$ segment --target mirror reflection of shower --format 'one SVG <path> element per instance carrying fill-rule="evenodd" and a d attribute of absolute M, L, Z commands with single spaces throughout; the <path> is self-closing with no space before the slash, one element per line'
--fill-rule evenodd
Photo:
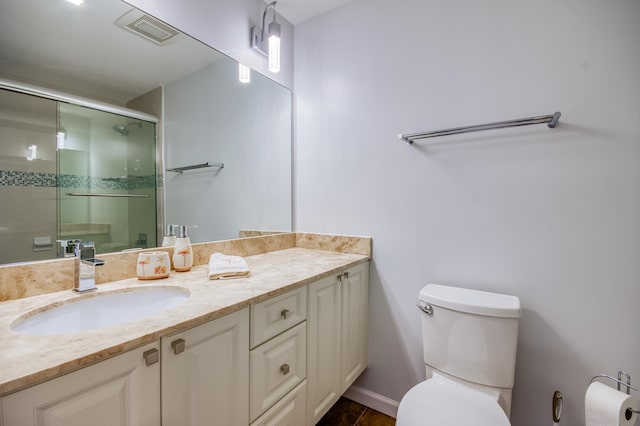
<path fill-rule="evenodd" d="M 129 127 L 132 126 L 136 126 L 141 129 L 143 126 L 142 122 L 131 122 L 133 123 L 125 124 L 117 124 L 113 125 L 113 130 L 124 136 L 128 136 L 129 134 Z"/>
<path fill-rule="evenodd" d="M 58 189 L 58 239 L 77 238 L 94 242 L 98 253 L 114 252 L 134 248 L 156 247 L 156 144 L 155 123 L 144 120 L 68 104 L 59 105 L 59 127 L 64 127 L 66 131 L 65 149 L 58 151 L 58 174 L 66 177 Z"/>

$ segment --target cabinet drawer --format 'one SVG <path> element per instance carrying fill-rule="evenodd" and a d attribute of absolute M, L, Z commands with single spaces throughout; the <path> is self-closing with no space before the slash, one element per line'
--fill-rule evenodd
<path fill-rule="evenodd" d="M 307 313 L 307 288 L 304 286 L 300 288 L 251 306 L 251 310 L 250 347 L 253 348 L 306 319 Z"/>
<path fill-rule="evenodd" d="M 277 426 L 304 425 L 306 420 L 306 380 L 297 386 L 283 398 L 256 420 L 251 426 Z"/>
<path fill-rule="evenodd" d="M 305 321 L 275 338 L 252 350 L 250 354 L 250 423 L 302 381 L 306 378 L 306 323 Z"/>

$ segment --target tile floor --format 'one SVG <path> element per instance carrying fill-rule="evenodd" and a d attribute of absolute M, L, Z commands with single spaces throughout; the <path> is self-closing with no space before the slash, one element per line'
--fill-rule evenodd
<path fill-rule="evenodd" d="M 365 406 L 345 398 L 340 398 L 338 401 L 317 424 L 317 426 L 395 426 L 395 419 Z"/>

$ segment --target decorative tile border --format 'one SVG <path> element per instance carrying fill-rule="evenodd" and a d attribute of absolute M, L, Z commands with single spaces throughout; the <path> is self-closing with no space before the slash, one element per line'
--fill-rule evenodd
<path fill-rule="evenodd" d="M 141 176 L 116 177 L 111 178 L 71 175 L 58 175 L 58 186 L 65 188 L 81 188 L 104 189 L 109 189 L 128 190 L 144 188 L 152 188 L 156 186 L 156 179 L 155 175 Z"/>
<path fill-rule="evenodd" d="M 85 176 L 49 173 L 40 173 L 20 171 L 4 170 L 0 170 L 0 186 L 42 187 L 83 188 L 100 189 L 106 189 L 129 190 L 145 188 L 155 188 L 157 183 L 156 175 L 117 177 L 99 177 Z"/>
<path fill-rule="evenodd" d="M 57 175 L 54 173 L 41 173 L 6 170 L 0 170 L 0 186 L 10 186 L 33 187 L 57 187 Z"/>

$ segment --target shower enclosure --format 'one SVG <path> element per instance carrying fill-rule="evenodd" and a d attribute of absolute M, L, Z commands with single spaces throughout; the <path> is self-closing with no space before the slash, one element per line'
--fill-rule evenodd
<path fill-rule="evenodd" d="M 156 201 L 155 124 L 114 114 L 69 104 L 58 103 L 58 114 L 57 160 L 58 182 L 58 235 L 60 239 L 81 239 L 96 242 L 96 251 L 100 253 L 119 251 L 130 248 L 156 247 Z"/>
<path fill-rule="evenodd" d="M 152 122 L 86 107 L 2 89 L 0 93 L 0 263 L 46 259 L 56 257 L 56 240 L 78 239 L 95 242 L 98 254 L 136 248 L 156 247 L 157 211 L 156 125 Z"/>

